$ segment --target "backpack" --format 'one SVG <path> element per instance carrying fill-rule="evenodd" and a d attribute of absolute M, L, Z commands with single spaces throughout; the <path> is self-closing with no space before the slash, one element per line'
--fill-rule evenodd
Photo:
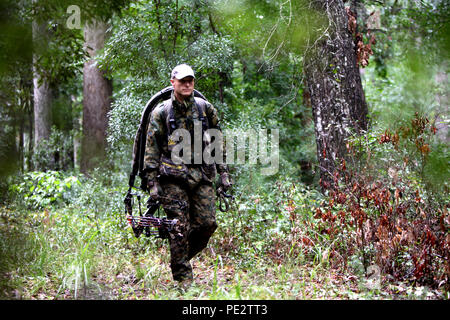
<path fill-rule="evenodd" d="M 132 170 L 129 179 L 129 193 L 134 186 L 135 179 L 138 174 L 141 179 L 140 189 L 147 192 L 147 182 L 143 170 L 143 166 L 148 125 L 149 116 L 158 103 L 165 100 L 170 99 L 174 87 L 169 86 L 152 96 L 146 105 L 142 112 L 140 124 L 137 130 L 135 137 L 133 148 Z M 208 124 L 207 119 L 203 116 L 207 99 L 198 91 L 194 89 L 194 96 L 196 104 L 198 108 L 200 119 L 202 122 L 202 126 L 203 130 L 207 129 Z M 173 108 L 171 108 L 168 115 L 167 120 L 168 132 L 169 134 L 175 130 L 176 126 L 174 117 Z"/>

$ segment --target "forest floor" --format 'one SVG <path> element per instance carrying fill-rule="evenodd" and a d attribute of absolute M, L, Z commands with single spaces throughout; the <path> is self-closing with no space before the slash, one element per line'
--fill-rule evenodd
<path fill-rule="evenodd" d="M 417 287 L 404 283 L 394 283 L 381 275 L 379 286 L 368 285 L 366 277 L 353 271 L 333 269 L 325 262 L 306 261 L 293 257 L 276 262 L 266 256 L 243 251 L 237 252 L 222 250 L 218 236 L 213 236 L 207 249 L 191 261 L 195 278 L 192 286 L 183 291 L 172 279 L 169 264 L 169 255 L 167 243 L 157 239 L 142 237 L 138 239 L 129 236 L 124 242 L 123 234 L 110 232 L 111 222 L 102 223 L 97 220 L 71 212 L 56 210 L 52 211 L 28 212 L 0 207 L 0 253 L 2 258 L 0 264 L 0 299 L 52 300 L 56 299 L 109 300 L 156 299 L 165 300 L 178 299 L 206 300 L 227 299 L 289 300 L 376 299 L 449 299 L 440 292 L 421 286 Z M 130 228 L 124 228 L 124 232 L 131 233 Z"/>

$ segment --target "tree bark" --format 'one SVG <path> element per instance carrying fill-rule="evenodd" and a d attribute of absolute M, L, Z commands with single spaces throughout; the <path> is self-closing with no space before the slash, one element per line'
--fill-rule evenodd
<path fill-rule="evenodd" d="M 106 154 L 106 148 L 107 144 L 106 139 L 108 121 L 107 116 L 110 109 L 112 94 L 112 81 L 105 77 L 105 72 L 99 69 L 94 58 L 98 52 L 104 47 L 105 38 L 108 25 L 102 22 L 94 21 L 93 23 L 85 25 L 85 43 L 86 49 L 91 58 L 84 64 L 83 77 L 83 133 L 81 151 L 81 159 L 80 168 L 81 172 L 86 173 L 90 170 L 102 164 Z"/>
<path fill-rule="evenodd" d="M 34 148 L 36 148 L 42 140 L 49 138 L 51 126 L 51 112 L 52 94 L 48 79 L 39 74 L 37 68 L 39 47 L 42 48 L 48 40 L 48 33 L 45 24 L 33 21 L 32 25 L 33 37 L 33 41 L 35 49 L 33 56 L 33 87 L 34 123 Z"/>
<path fill-rule="evenodd" d="M 312 3 L 316 10 L 323 13 L 328 19 L 328 24 L 313 45 L 309 47 L 305 55 L 304 66 L 304 71 L 306 86 L 308 91 L 314 119 L 318 161 L 320 168 L 320 175 L 322 182 L 332 185 L 333 181 L 332 177 L 338 162 L 346 156 L 346 138 L 353 132 L 358 134 L 367 129 L 367 117 L 368 111 L 356 58 L 355 48 L 352 35 L 348 28 L 348 17 L 342 0 L 313 0 Z"/>

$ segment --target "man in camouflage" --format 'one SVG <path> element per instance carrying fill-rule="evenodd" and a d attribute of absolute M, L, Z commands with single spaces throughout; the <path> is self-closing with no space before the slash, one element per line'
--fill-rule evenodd
<path fill-rule="evenodd" d="M 194 147 L 195 143 L 191 143 L 192 151 L 182 165 L 173 161 L 175 141 L 173 129 L 184 129 L 190 133 L 190 137 L 194 137 L 194 127 L 202 118 L 207 123 L 209 128 L 220 130 L 217 110 L 209 103 L 193 95 L 195 79 L 193 70 L 185 63 L 174 68 L 171 75 L 171 82 L 174 89 L 171 98 L 161 103 L 152 111 L 149 121 L 144 159 L 144 171 L 148 180 L 148 189 L 152 198 L 160 198 L 163 207 L 169 219 L 179 219 L 177 232 L 170 235 L 169 240 L 171 256 L 171 269 L 174 280 L 190 284 L 193 278 L 190 260 L 206 247 L 209 239 L 217 228 L 215 216 L 215 195 L 213 184 L 217 172 L 220 176 L 220 182 L 225 189 L 231 187 L 227 166 L 223 163 L 206 164 L 203 160 L 200 164 L 192 161 L 195 153 Z M 202 150 L 205 144 L 201 141 Z"/>

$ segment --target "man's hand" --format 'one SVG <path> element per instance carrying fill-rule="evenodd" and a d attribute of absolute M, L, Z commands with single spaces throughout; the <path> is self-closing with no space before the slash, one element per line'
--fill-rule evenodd
<path fill-rule="evenodd" d="M 219 200 L 219 210 L 223 212 L 227 212 L 229 209 L 229 199 L 233 200 L 235 198 L 231 195 L 226 192 L 231 188 L 232 184 L 231 180 L 228 173 L 223 171 L 220 175 L 220 179 L 219 179 L 217 187 L 216 194 Z M 225 204 L 225 208 L 224 209 L 223 204 Z"/>
<path fill-rule="evenodd" d="M 220 174 L 220 183 L 222 187 L 224 192 L 228 191 L 231 188 L 232 184 L 228 173 L 226 172 L 224 172 Z"/>
<path fill-rule="evenodd" d="M 160 195 L 162 194 L 162 190 L 159 184 L 159 182 L 155 181 L 149 181 L 148 184 L 148 188 L 150 196 L 152 199 L 157 200 Z"/>

